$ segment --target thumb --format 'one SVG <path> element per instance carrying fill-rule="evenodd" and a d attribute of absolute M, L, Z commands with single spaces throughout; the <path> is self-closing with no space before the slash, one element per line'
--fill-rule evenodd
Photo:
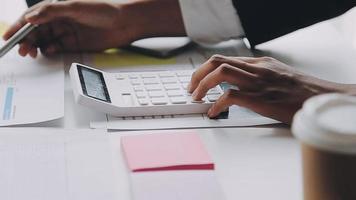
<path fill-rule="evenodd" d="M 73 3 L 69 1 L 64 1 L 66 2 L 60 2 L 45 4 L 33 10 L 25 15 L 25 20 L 32 24 L 38 25 L 50 22 L 60 18 L 77 18 L 76 13 L 77 13 Z"/>

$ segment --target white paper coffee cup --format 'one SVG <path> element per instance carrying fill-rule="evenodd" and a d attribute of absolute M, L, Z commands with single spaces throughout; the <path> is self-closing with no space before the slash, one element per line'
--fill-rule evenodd
<path fill-rule="evenodd" d="M 292 127 L 293 134 L 301 141 L 303 176 L 304 200 L 356 200 L 356 192 L 355 188 L 356 182 L 356 98 L 349 96 L 338 94 L 326 94 L 311 98 L 305 102 L 302 109 L 295 115 Z"/>
<path fill-rule="evenodd" d="M 302 142 L 325 150 L 343 153 L 356 154 L 356 97 L 339 94 L 326 94 L 311 98 L 305 102 L 302 109 L 295 115 L 292 127 L 292 131 L 296 138 L 297 138 Z"/>

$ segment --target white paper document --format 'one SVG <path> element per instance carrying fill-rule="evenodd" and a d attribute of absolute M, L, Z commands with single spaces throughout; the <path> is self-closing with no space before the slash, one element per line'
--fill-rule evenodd
<path fill-rule="evenodd" d="M 3 129 L 0 134 L 0 200 L 7 200 L 96 200 L 100 199 L 111 200 L 115 200 L 114 182 L 112 178 L 113 170 L 111 162 L 111 152 L 108 137 L 91 136 L 89 133 L 81 136 L 74 136 L 79 132 L 41 129 Z"/>
<path fill-rule="evenodd" d="M 29 58 L 23 58 L 17 54 L 16 48 L 0 59 L 0 126 L 16 125 L 42 122 L 57 119 L 64 116 L 64 74 L 63 63 L 61 59 L 48 59 L 41 56 L 35 59 Z"/>
<path fill-rule="evenodd" d="M 218 182 L 214 171 L 208 170 L 198 170 L 194 171 L 172 171 L 150 172 L 131 173 L 132 191 L 134 200 L 224 200 L 225 198 L 224 194 Z"/>

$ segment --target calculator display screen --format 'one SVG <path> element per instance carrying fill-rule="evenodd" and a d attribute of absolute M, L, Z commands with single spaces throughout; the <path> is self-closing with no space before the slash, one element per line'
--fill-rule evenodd
<path fill-rule="evenodd" d="M 78 70 L 82 88 L 83 89 L 83 93 L 88 96 L 99 100 L 111 103 L 111 101 L 108 93 L 106 84 L 102 73 L 85 67 L 83 66 L 78 66 Z"/>

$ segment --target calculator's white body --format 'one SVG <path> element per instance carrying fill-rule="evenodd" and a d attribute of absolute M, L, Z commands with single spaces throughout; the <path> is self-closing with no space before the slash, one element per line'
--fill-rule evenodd
<path fill-rule="evenodd" d="M 204 98 L 202 102 L 194 102 L 186 91 L 192 72 L 193 71 L 174 71 L 115 73 L 108 73 L 77 63 L 73 63 L 70 70 L 70 74 L 75 100 L 78 104 L 83 105 L 108 114 L 121 117 L 126 116 L 145 116 L 160 115 L 183 114 L 206 113 L 216 99 L 223 93 L 222 89 L 218 85 L 208 96 Z M 177 83 L 173 83 L 175 78 Z M 160 92 L 164 92 L 163 96 Z"/>

